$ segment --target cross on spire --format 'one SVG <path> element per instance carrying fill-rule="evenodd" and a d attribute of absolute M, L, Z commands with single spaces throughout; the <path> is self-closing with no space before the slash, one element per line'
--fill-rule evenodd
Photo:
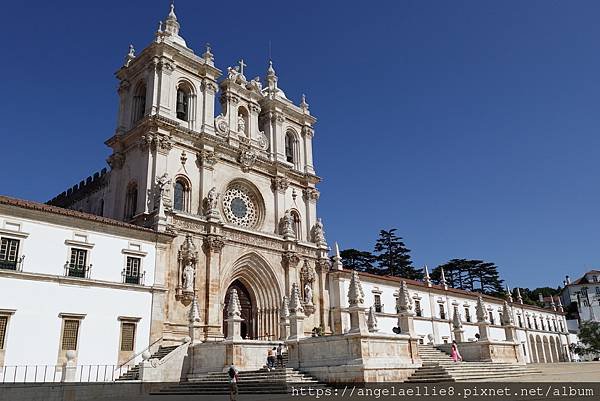
<path fill-rule="evenodd" d="M 242 59 L 237 63 L 239 63 L 240 69 L 240 73 L 243 77 L 244 73 L 244 67 L 248 66 L 246 65 L 248 64 L 245 64 L 243 59 Z"/>

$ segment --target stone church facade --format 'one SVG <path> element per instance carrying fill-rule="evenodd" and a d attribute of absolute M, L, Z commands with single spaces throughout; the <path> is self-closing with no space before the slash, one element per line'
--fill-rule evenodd
<path fill-rule="evenodd" d="M 163 313 L 155 318 L 152 329 L 156 337 L 177 340 L 188 333 L 188 310 L 193 298 L 197 299 L 203 340 L 217 340 L 228 334 L 223 326 L 225 297 L 230 288 L 237 288 L 243 308 L 242 336 L 255 339 L 279 339 L 279 310 L 283 296 L 290 293 L 292 283 L 299 283 L 308 312 L 306 327 L 328 327 L 329 298 L 325 283 L 328 267 L 328 248 L 317 212 L 319 178 L 313 168 L 312 147 L 315 120 L 304 99 L 297 105 L 288 99 L 278 83 L 278 78 L 272 64 L 268 65 L 264 88 L 259 77 L 247 79 L 243 60 L 224 75 L 216 66 L 210 47 L 200 56 L 194 54 L 179 33 L 180 26 L 173 8 L 152 43 L 136 56 L 132 48 L 122 68 L 116 74 L 119 81 L 119 109 L 116 133 L 105 142 L 113 150 L 109 159 L 110 171 L 53 199 L 51 204 L 109 217 L 176 235 L 171 245 L 162 250 L 164 283 L 168 290 L 163 299 Z M 221 113 L 215 117 L 215 102 L 220 104 Z"/>
<path fill-rule="evenodd" d="M 364 381 L 403 380 L 422 365 L 417 344 L 444 344 L 456 339 L 480 354 L 481 346 L 494 351 L 496 360 L 514 363 L 569 361 L 569 336 L 560 301 L 546 309 L 524 305 L 519 295 L 502 300 L 434 284 L 352 272 L 343 268 L 338 252 L 330 262 L 329 248 L 317 209 L 319 194 L 312 154 L 315 120 L 304 97 L 295 105 L 281 88 L 273 65 L 269 62 L 264 79 L 246 77 L 244 60 L 223 72 L 217 68 L 210 47 L 197 56 L 180 34 L 180 26 L 173 5 L 164 23 L 160 24 L 153 41 L 137 55 L 132 46 L 121 69 L 117 71 L 119 103 L 116 132 L 104 142 L 113 150 L 107 161 L 110 166 L 55 197 L 45 205 L 0 196 L 0 293 L 14 294 L 0 301 L 0 369 L 7 364 L 63 364 L 69 351 L 75 351 L 70 363 L 99 364 L 136 364 L 161 345 L 178 345 L 180 366 L 163 369 L 174 377 L 156 376 L 160 380 L 175 380 L 224 368 L 232 355 L 244 355 L 245 370 L 262 367 L 266 350 L 279 341 L 288 341 L 291 366 L 311 372 L 325 381 Z M 39 324 L 54 334 L 38 344 L 45 352 L 21 352 Z M 26 293 L 46 293 L 45 315 Z M 309 338 L 314 331 L 325 336 Z"/>

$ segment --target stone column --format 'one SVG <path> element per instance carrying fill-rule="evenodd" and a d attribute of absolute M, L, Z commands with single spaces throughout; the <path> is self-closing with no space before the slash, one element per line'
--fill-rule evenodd
<path fill-rule="evenodd" d="M 300 299 L 298 286 L 295 282 L 292 286 L 291 298 L 289 306 L 290 314 L 290 333 L 289 340 L 296 340 L 300 339 L 304 337 L 304 321 L 305 317 L 302 305 Z"/>
<path fill-rule="evenodd" d="M 202 83 L 203 98 L 202 111 L 202 122 L 201 129 L 203 132 L 214 133 L 215 129 L 214 126 L 214 117 L 215 95 L 217 91 L 217 87 L 216 82 L 210 79 L 205 78 Z"/>
<path fill-rule="evenodd" d="M 413 302 L 408 290 L 406 282 L 402 281 L 399 289 L 397 301 L 398 303 L 398 328 L 400 329 L 400 333 L 405 334 L 409 334 L 410 337 L 415 337 L 414 323 L 414 319 Z"/>
<path fill-rule="evenodd" d="M 78 381 L 77 374 L 77 368 L 75 360 L 76 354 L 74 350 L 70 350 L 66 352 L 66 357 L 67 361 L 63 364 L 61 382 L 74 382 Z"/>
<path fill-rule="evenodd" d="M 477 324 L 479 329 L 479 334 L 480 336 L 479 341 L 488 341 L 489 337 L 489 325 L 488 318 L 485 306 L 483 300 L 480 295 L 478 298 L 476 309 L 477 320 Z"/>
<path fill-rule="evenodd" d="M 357 272 L 353 270 L 351 277 L 348 293 L 348 298 L 350 318 L 350 329 L 348 333 L 358 333 L 365 335 L 369 333 L 365 317 L 364 298 L 364 294 L 360 280 Z"/>
<path fill-rule="evenodd" d="M 221 313 L 220 306 L 221 302 L 220 295 L 220 282 L 219 277 L 221 253 L 224 243 L 222 236 L 218 234 L 212 234 L 205 237 L 203 246 L 206 257 L 206 302 L 205 321 L 206 325 L 205 340 L 212 341 L 223 339 L 221 324 Z"/>
<path fill-rule="evenodd" d="M 228 331 L 227 335 L 226 340 L 231 341 L 242 341 L 241 332 L 241 323 L 244 319 L 241 318 L 241 307 L 239 301 L 238 295 L 236 289 L 231 289 L 230 293 L 229 300 L 227 307 L 227 314 L 228 318 L 226 319 L 228 326 Z"/>

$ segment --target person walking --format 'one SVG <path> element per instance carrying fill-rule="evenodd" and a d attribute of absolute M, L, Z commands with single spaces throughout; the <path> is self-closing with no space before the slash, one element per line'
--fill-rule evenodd
<path fill-rule="evenodd" d="M 278 367 L 281 366 L 281 368 L 284 368 L 283 355 L 284 347 L 283 343 L 279 343 L 279 344 L 276 351 L 277 355 L 277 365 Z"/>
<path fill-rule="evenodd" d="M 457 343 L 454 339 L 452 342 L 451 349 L 451 357 L 454 362 L 461 361 L 462 361 L 462 357 L 458 349 Z"/>
<path fill-rule="evenodd" d="M 237 401 L 238 389 L 239 371 L 237 370 L 233 364 L 232 364 L 228 370 L 229 385 L 230 393 L 230 401 Z"/>
<path fill-rule="evenodd" d="M 275 353 L 276 349 L 274 346 L 273 348 L 268 350 L 267 363 L 267 370 L 270 371 L 270 370 L 275 368 Z"/>

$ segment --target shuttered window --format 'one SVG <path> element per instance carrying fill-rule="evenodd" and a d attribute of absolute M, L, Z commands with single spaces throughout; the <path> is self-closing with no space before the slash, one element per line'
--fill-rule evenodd
<path fill-rule="evenodd" d="M 136 325 L 135 323 L 127 322 L 123 322 L 121 326 L 121 348 L 120 346 L 121 351 L 134 351 L 134 344 Z"/>
<path fill-rule="evenodd" d="M 77 350 L 77 345 L 78 333 L 80 321 L 78 320 L 65 319 L 63 323 L 62 349 L 63 350 Z"/>
<path fill-rule="evenodd" d="M 0 316 L 0 349 L 4 349 L 5 338 L 6 334 L 8 320 L 8 316 Z"/>

